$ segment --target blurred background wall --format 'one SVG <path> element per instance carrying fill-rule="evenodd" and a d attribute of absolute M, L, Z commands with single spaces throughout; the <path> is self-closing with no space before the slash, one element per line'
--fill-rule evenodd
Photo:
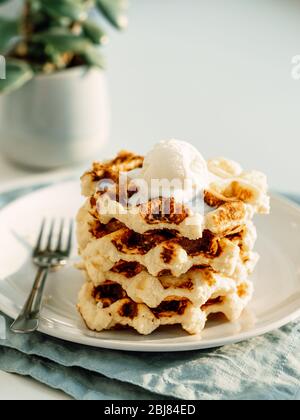
<path fill-rule="evenodd" d="M 122 35 L 114 33 L 107 48 L 108 68 L 113 114 L 111 142 L 102 154 L 107 155 L 122 147 L 145 152 L 153 142 L 163 138 L 174 137 L 189 141 L 196 145 L 206 157 L 224 155 L 241 161 L 245 167 L 262 169 L 267 172 L 271 186 L 279 190 L 300 191 L 299 175 L 300 139 L 300 80 L 296 81 L 291 78 L 291 58 L 300 53 L 300 0 L 131 0 L 130 23 L 128 31 Z"/>

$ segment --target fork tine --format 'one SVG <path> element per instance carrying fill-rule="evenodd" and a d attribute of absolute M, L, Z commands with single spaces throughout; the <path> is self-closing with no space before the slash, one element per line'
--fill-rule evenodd
<path fill-rule="evenodd" d="M 64 219 L 61 219 L 59 234 L 57 246 L 57 252 L 61 252 L 62 250 L 63 235 L 64 231 L 64 221 L 65 223 Z"/>
<path fill-rule="evenodd" d="M 43 219 L 40 230 L 36 245 L 34 249 L 34 252 L 37 252 L 41 251 L 41 247 L 44 231 L 45 225 L 47 220 Z"/>
<path fill-rule="evenodd" d="M 72 247 L 73 231 L 73 220 L 71 220 L 69 226 L 69 233 L 67 247 L 66 252 L 67 256 L 69 256 L 71 252 Z"/>
<path fill-rule="evenodd" d="M 51 247 L 55 224 L 55 220 L 53 219 L 51 223 L 50 230 L 48 237 L 47 248 L 48 251 L 51 251 L 52 247 Z"/>

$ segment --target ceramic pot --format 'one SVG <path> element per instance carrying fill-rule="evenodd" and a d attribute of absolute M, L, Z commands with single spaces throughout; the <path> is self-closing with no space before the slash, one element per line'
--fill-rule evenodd
<path fill-rule="evenodd" d="M 109 106 L 106 77 L 104 73 L 97 69 L 88 69 L 84 67 L 79 67 L 49 75 L 39 75 L 20 89 L 8 95 L 0 95 L 0 143 L 2 152 L 11 160 L 23 166 L 42 169 L 60 167 L 97 158 L 101 150 L 108 139 L 109 129 Z"/>

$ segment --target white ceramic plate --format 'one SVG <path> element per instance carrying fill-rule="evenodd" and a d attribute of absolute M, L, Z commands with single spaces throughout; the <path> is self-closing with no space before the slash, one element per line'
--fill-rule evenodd
<path fill-rule="evenodd" d="M 47 285 L 40 327 L 40 331 L 51 336 L 90 346 L 133 351 L 180 351 L 215 347 L 244 340 L 270 331 L 280 327 L 300 316 L 300 209 L 289 202 L 277 197 L 272 197 L 272 215 L 257 217 L 259 239 L 256 247 L 261 256 L 261 260 L 253 277 L 256 291 L 253 301 L 237 323 L 228 323 L 219 321 L 209 322 L 201 337 L 197 336 L 189 336 L 178 327 L 163 327 L 149 336 L 140 336 L 133 331 L 118 331 L 95 333 L 88 331 L 76 311 L 76 300 L 79 289 L 83 281 L 82 276 L 70 263 L 69 267 L 51 275 Z M 45 217 L 74 217 L 82 202 L 78 183 L 73 181 L 56 185 L 25 196 L 6 207 L 0 213 L 0 310 L 13 318 L 17 316 L 30 290 L 36 270 L 31 262 L 31 248 L 35 242 L 41 220 Z M 76 247 L 74 247 L 74 261 L 76 258 Z"/>

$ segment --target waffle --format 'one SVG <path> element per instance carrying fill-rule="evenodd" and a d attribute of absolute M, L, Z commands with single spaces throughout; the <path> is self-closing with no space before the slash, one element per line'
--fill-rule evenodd
<path fill-rule="evenodd" d="M 180 235 L 189 239 L 194 240 L 201 238 L 204 230 L 208 230 L 217 235 L 223 235 L 232 232 L 240 226 L 252 219 L 253 215 L 253 208 L 241 201 L 228 201 L 220 203 L 218 207 L 206 207 L 206 214 L 195 213 L 191 208 L 178 204 L 172 199 L 165 199 L 159 198 L 150 200 L 146 203 L 138 206 L 134 206 L 126 207 L 119 202 L 111 198 L 109 194 L 99 195 L 95 193 L 94 200 L 90 200 L 90 203 L 93 208 L 93 214 L 98 218 L 101 223 L 105 224 L 109 223 L 112 219 L 116 219 L 135 232 L 142 234 L 151 230 L 161 230 L 166 229 L 175 231 Z M 211 202 L 212 198 L 206 192 L 205 196 L 207 201 Z M 97 203 L 97 209 L 93 204 Z"/>
<path fill-rule="evenodd" d="M 97 270 L 91 269 L 87 269 L 83 264 L 81 268 L 86 272 L 86 279 L 92 282 L 95 288 L 108 281 L 120 285 L 130 298 L 137 303 L 145 303 L 148 307 L 153 308 L 159 306 L 161 302 L 172 297 L 179 299 L 187 299 L 195 306 L 200 307 L 205 304 L 210 297 L 215 294 L 224 295 L 234 292 L 239 284 L 247 280 L 248 275 L 238 278 L 230 278 L 217 273 L 208 268 L 194 267 L 188 272 L 175 279 L 172 275 L 163 275 L 159 277 L 151 276 L 143 266 L 136 262 L 129 263 L 125 261 L 120 261 L 114 265 L 110 271 L 101 273 Z M 244 268 L 245 272 L 248 268 Z M 241 274 L 243 270 L 239 270 Z"/>
<path fill-rule="evenodd" d="M 206 265 L 229 276 L 233 274 L 241 251 L 246 252 L 252 251 L 256 238 L 256 231 L 252 222 L 235 228 L 233 232 L 223 238 L 212 234 L 208 229 L 204 231 L 201 238 L 197 240 L 191 240 L 181 237 L 176 231 L 164 230 L 151 230 L 141 235 L 129 229 L 122 223 L 114 219 L 106 224 L 100 223 L 94 213 L 89 199 L 79 212 L 77 219 L 77 233 L 80 252 L 84 260 L 101 269 L 102 265 L 107 272 L 113 264 L 123 259 L 129 262 L 136 261 L 145 266 L 151 275 L 156 276 L 167 269 L 175 276 L 179 276 L 189 270 L 194 265 Z"/>
<path fill-rule="evenodd" d="M 212 272 L 214 272 L 211 267 L 203 266 L 193 266 L 187 273 L 175 278 L 169 270 L 163 271 L 156 277 L 148 273 L 146 267 L 135 261 L 130 262 L 123 260 L 121 260 L 116 263 L 109 263 L 106 267 L 108 270 L 104 272 L 105 265 L 101 265 L 97 259 L 93 260 L 86 259 L 86 260 L 83 259 L 76 265 L 79 270 L 87 271 L 90 279 L 94 284 L 96 286 L 104 282 L 108 273 L 119 273 L 120 268 L 124 264 L 129 271 L 125 276 L 129 279 L 143 271 L 146 271 L 151 278 L 156 278 L 160 279 L 165 276 L 172 278 L 174 283 L 183 276 L 196 269 L 207 269 Z M 239 281 L 245 281 L 253 272 L 259 260 L 259 255 L 255 252 L 241 252 L 231 278 L 232 280 Z M 224 277 L 230 277 L 225 275 L 220 273 Z M 130 271 L 131 266 L 131 273 Z"/>
<path fill-rule="evenodd" d="M 82 194 L 87 197 L 93 196 L 97 190 L 99 182 L 104 179 L 112 180 L 117 183 L 119 178 L 119 174 L 123 172 L 128 172 L 137 169 L 141 168 L 143 164 L 144 158 L 133 153 L 125 151 L 121 151 L 114 160 L 110 160 L 103 162 L 94 162 L 91 169 L 82 176 L 81 180 L 82 190 Z"/>
<path fill-rule="evenodd" d="M 96 331 L 108 330 L 119 326 L 132 328 L 141 334 L 150 334 L 160 326 L 178 324 L 191 335 L 202 332 L 210 313 L 223 313 L 229 321 L 236 321 L 253 295 L 253 285 L 248 279 L 260 257 L 254 251 L 257 234 L 252 220 L 255 214 L 267 214 L 269 210 L 266 177 L 258 171 L 246 172 L 235 162 L 222 158 L 207 161 L 210 182 L 203 194 L 203 209 L 195 207 L 193 203 L 179 203 L 173 198 L 159 197 L 139 202 L 133 200 L 138 188 L 129 177 L 123 186 L 119 181 L 121 173 L 138 170 L 143 166 L 144 157 L 122 151 L 114 160 L 94 163 L 92 169 L 82 176 L 82 193 L 87 199 L 77 215 L 77 236 L 81 261 L 78 267 L 84 272 L 86 279 L 79 296 L 78 308 L 89 329 Z M 113 187 L 107 180 L 115 182 Z"/>
<path fill-rule="evenodd" d="M 139 333 L 145 335 L 150 334 L 159 327 L 165 325 L 181 325 L 184 330 L 190 334 L 199 334 L 204 328 L 209 314 L 216 313 L 222 313 L 227 317 L 229 321 L 235 321 L 240 317 L 241 313 L 251 298 L 252 294 L 252 286 L 250 282 L 246 282 L 241 284 L 231 293 L 223 295 L 223 291 L 213 293 L 202 307 L 194 306 L 188 299 L 171 297 L 163 301 L 155 308 L 150 308 L 143 303 L 137 303 L 130 299 L 120 285 L 112 282 L 107 282 L 96 289 L 91 282 L 86 282 L 80 291 L 78 305 L 78 309 L 88 328 L 98 332 L 111 329 L 120 326 L 125 326 L 134 328 Z"/>
<path fill-rule="evenodd" d="M 188 239 L 195 240 L 186 235 L 181 235 L 179 231 L 175 229 L 174 230 L 167 228 L 163 229 L 159 229 L 163 224 L 155 225 L 155 230 L 154 228 L 146 230 L 133 228 L 136 222 L 132 222 L 131 227 L 127 224 L 123 222 L 121 216 L 117 219 L 107 215 L 101 216 L 96 208 L 94 199 L 88 199 L 79 211 L 77 217 L 77 237 L 80 249 L 84 249 L 89 242 L 95 237 L 99 238 L 115 231 L 119 229 L 127 227 L 128 229 L 140 234 L 149 234 L 153 231 L 157 231 L 170 230 L 170 236 L 182 236 Z M 237 217 L 235 222 L 232 222 L 233 214 L 236 214 L 234 207 L 230 208 L 222 206 L 220 208 L 206 215 L 206 228 L 204 231 L 208 231 L 214 235 L 220 237 L 225 236 L 230 237 L 239 236 L 244 243 L 247 237 L 240 237 L 246 226 L 248 232 L 251 233 L 252 241 L 255 242 L 256 236 L 256 230 L 251 220 L 252 216 L 251 211 L 247 211 L 249 207 L 244 209 L 243 216 L 239 218 Z M 228 218 L 224 213 L 232 214 Z M 201 235 L 198 239 L 203 237 L 203 230 Z M 136 214 L 136 219 L 139 217 Z M 229 220 L 231 216 L 231 221 Z"/>
<path fill-rule="evenodd" d="M 232 199 L 242 201 L 251 205 L 256 213 L 263 214 L 268 214 L 270 210 L 270 199 L 267 192 L 268 190 L 267 179 L 265 175 L 258 171 L 251 171 L 247 172 L 243 171 L 239 164 L 224 158 L 217 159 L 208 160 L 208 169 L 212 175 L 209 190 L 214 197 L 220 195 L 221 201 L 223 196 L 225 200 Z"/>
<path fill-rule="evenodd" d="M 209 266 L 214 270 L 228 276 L 233 274 L 240 257 L 241 252 L 247 253 L 252 251 L 256 238 L 256 232 L 252 222 L 240 227 L 239 231 L 222 238 L 212 235 L 209 231 L 205 231 L 201 239 L 193 241 L 179 236 L 169 231 L 150 231 L 142 235 L 136 233 L 115 221 L 106 225 L 101 224 L 93 219 L 86 209 L 82 209 L 78 217 L 78 241 L 81 256 L 86 264 L 94 266 L 97 271 L 109 271 L 114 264 L 121 260 L 129 262 L 137 262 L 144 266 L 152 276 L 159 276 L 163 271 L 168 271 L 173 275 L 177 277 L 185 273 L 194 266 Z"/>
<path fill-rule="evenodd" d="M 138 262 L 147 268 L 149 273 L 154 276 L 158 276 L 167 269 L 173 276 L 177 277 L 185 273 L 191 268 L 196 265 L 208 266 L 217 271 L 229 276 L 233 274 L 237 264 L 240 252 L 240 248 L 230 240 L 226 239 L 205 239 L 205 248 L 200 247 L 204 250 L 199 252 L 197 243 L 194 249 L 187 251 L 176 239 L 165 240 L 164 235 L 156 234 L 156 236 L 150 235 L 146 239 L 144 236 L 136 238 L 136 234 L 126 228 L 124 228 L 99 239 L 94 240 L 88 243 L 87 247 L 82 251 L 81 255 L 85 261 L 88 261 L 103 270 L 108 271 L 117 261 L 124 260 L 130 262 Z M 162 241 L 155 246 L 155 240 Z"/>
<path fill-rule="evenodd" d="M 194 240 L 201 238 L 204 230 L 208 230 L 218 236 L 229 234 L 252 219 L 255 212 L 266 214 L 269 210 L 269 199 L 267 195 L 267 186 L 265 176 L 258 172 L 242 172 L 238 164 L 224 159 L 211 160 L 207 163 L 211 173 L 211 181 L 203 197 L 205 206 L 201 211 L 193 209 L 193 205 L 184 205 L 180 203 L 176 203 L 174 199 L 156 198 L 139 205 L 129 205 L 127 200 L 124 204 L 119 189 L 123 188 L 118 183 L 120 173 L 140 168 L 143 162 L 143 158 L 129 153 L 123 152 L 112 161 L 103 164 L 95 163 L 92 170 L 82 177 L 82 186 L 83 194 L 89 198 L 86 204 L 86 208 L 90 207 L 89 211 L 103 224 L 108 224 L 111 220 L 116 219 L 133 231 L 142 234 L 154 230 L 167 230 L 175 231 L 180 235 L 189 239 Z M 116 183 L 114 187 L 103 193 L 96 188 L 103 179 L 110 179 Z M 130 197 L 130 191 L 125 191 L 126 198 Z"/>
<path fill-rule="evenodd" d="M 269 198 L 267 191 L 267 183 L 266 176 L 260 172 L 256 171 L 243 171 L 239 164 L 230 160 L 223 158 L 209 160 L 207 163 L 210 174 L 210 182 L 206 192 L 205 202 L 212 207 L 217 207 L 222 204 L 234 201 L 240 201 L 250 205 L 255 212 L 262 214 L 268 214 L 270 209 Z M 81 178 L 83 195 L 90 198 L 97 192 L 99 183 L 104 179 L 109 179 L 118 184 L 119 174 L 123 172 L 128 172 L 142 167 L 144 158 L 129 152 L 121 151 L 115 159 L 103 163 L 95 162 L 91 170 L 85 173 Z"/>

